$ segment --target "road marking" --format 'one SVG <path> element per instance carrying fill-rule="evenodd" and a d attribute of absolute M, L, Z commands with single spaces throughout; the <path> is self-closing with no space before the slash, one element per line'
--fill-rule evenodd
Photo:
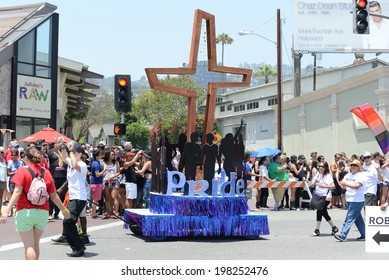
<path fill-rule="evenodd" d="M 105 229 L 113 227 L 120 225 L 123 225 L 123 222 L 119 221 L 118 222 L 108 223 L 110 224 L 96 226 L 88 228 L 88 232 L 93 232 L 98 230 Z M 16 243 L 5 245 L 1 247 L 0 248 L 0 252 L 12 250 L 20 248 L 23 248 L 23 243 L 21 242 L 17 243 Z M 49 237 L 41 238 L 40 243 L 41 244 L 46 243 L 51 241 L 51 239 L 57 237 L 55 236 L 51 236 Z"/>

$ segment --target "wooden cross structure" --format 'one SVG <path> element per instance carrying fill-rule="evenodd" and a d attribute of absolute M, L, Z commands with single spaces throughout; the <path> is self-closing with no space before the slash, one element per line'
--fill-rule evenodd
<path fill-rule="evenodd" d="M 195 11 L 190 54 L 188 68 L 146 68 L 145 70 L 151 89 L 158 90 L 184 96 L 188 98 L 188 117 L 187 136 L 190 137 L 191 133 L 195 131 L 196 123 L 196 91 L 162 84 L 158 79 L 158 74 L 173 75 L 192 75 L 196 73 L 196 69 L 201 33 L 202 22 L 205 20 L 206 24 L 207 44 L 208 64 L 209 72 L 229 73 L 231 74 L 242 75 L 242 81 L 238 82 L 212 82 L 208 83 L 204 124 L 203 131 L 203 143 L 207 133 L 211 133 L 213 129 L 217 91 L 218 88 L 225 88 L 246 87 L 250 85 L 252 70 L 247 69 L 221 66 L 217 65 L 216 48 L 215 16 L 199 9 Z"/>

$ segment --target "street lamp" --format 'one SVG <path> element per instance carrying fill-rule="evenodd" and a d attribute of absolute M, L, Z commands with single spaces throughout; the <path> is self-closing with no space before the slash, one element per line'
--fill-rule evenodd
<path fill-rule="evenodd" d="M 282 65 L 281 56 L 281 28 L 280 9 L 277 9 L 277 43 L 263 36 L 252 31 L 247 31 L 243 30 L 238 32 L 239 36 L 252 35 L 258 36 L 276 45 L 277 51 L 277 146 L 282 152 L 282 118 L 281 114 L 282 110 L 282 105 L 281 82 Z"/>

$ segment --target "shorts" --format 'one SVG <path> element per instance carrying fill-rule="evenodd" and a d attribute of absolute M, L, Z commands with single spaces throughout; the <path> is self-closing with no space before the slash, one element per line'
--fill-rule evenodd
<path fill-rule="evenodd" d="M 131 183 L 131 182 L 129 183 L 125 183 L 126 189 L 126 198 L 129 199 L 133 199 L 137 198 L 137 187 L 136 183 Z"/>
<path fill-rule="evenodd" d="M 15 184 L 10 182 L 9 182 L 9 187 L 8 185 L 9 192 L 13 193 L 15 189 Z"/>
<path fill-rule="evenodd" d="M 41 209 L 32 208 L 30 209 L 24 209 L 17 211 L 15 215 L 15 219 L 16 231 L 21 232 L 26 232 L 34 228 L 34 227 L 42 231 L 44 231 L 48 223 L 49 211 Z"/>
<path fill-rule="evenodd" d="M 80 217 L 86 217 L 87 212 L 86 214 L 87 203 L 81 212 L 79 216 Z"/>
<path fill-rule="evenodd" d="M 90 187 L 91 187 L 92 197 L 93 200 L 97 201 L 101 200 L 102 196 L 102 184 L 91 184 Z"/>
<path fill-rule="evenodd" d="M 120 183 L 119 182 L 118 180 L 114 180 L 110 181 L 107 180 L 103 181 L 104 187 L 113 188 L 119 188 Z"/>
<path fill-rule="evenodd" d="M 7 187 L 7 183 L 2 181 L 0 181 L 0 190 L 5 190 Z"/>

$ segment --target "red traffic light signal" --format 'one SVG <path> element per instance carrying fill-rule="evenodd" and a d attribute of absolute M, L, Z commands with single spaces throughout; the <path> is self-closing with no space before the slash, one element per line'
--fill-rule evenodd
<path fill-rule="evenodd" d="M 125 124 L 119 123 L 115 123 L 114 126 L 114 134 L 117 135 L 121 136 L 125 135 L 126 131 L 126 127 Z"/>
<path fill-rule="evenodd" d="M 115 101 L 115 110 L 119 112 L 126 112 L 131 111 L 131 76 L 129 75 L 115 75 L 114 84 L 115 82 L 115 97 L 114 95 Z"/>
<path fill-rule="evenodd" d="M 368 20 L 369 22 L 368 1 L 366 0 L 355 0 L 355 4 L 353 20 L 353 28 L 354 26 L 353 32 L 357 34 L 369 34 L 369 25 Z"/>
<path fill-rule="evenodd" d="M 357 7 L 361 8 L 362 9 L 363 9 L 367 7 L 367 1 L 365 0 L 357 0 L 357 4 L 356 2 Z"/>
<path fill-rule="evenodd" d="M 126 87 L 128 82 L 127 79 L 123 78 L 120 78 L 118 82 L 121 87 Z"/>

